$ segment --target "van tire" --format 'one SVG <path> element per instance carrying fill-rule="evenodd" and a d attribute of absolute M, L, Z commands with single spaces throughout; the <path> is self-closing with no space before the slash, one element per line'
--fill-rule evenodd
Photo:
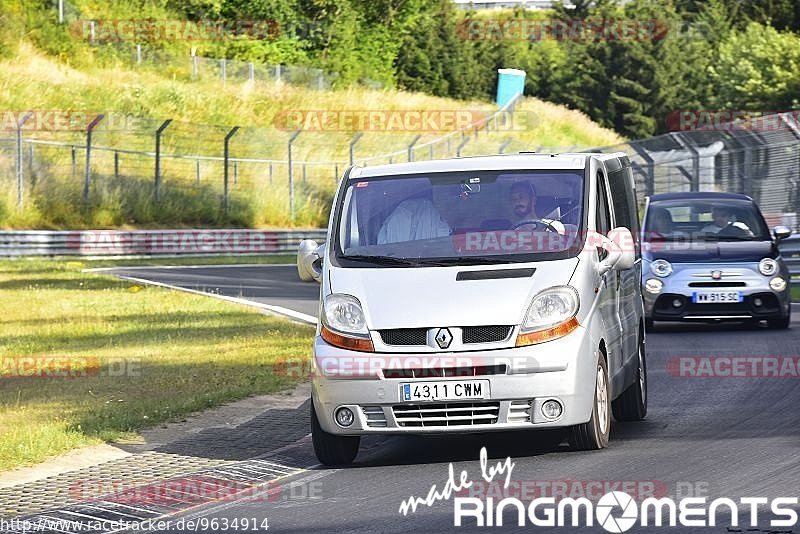
<path fill-rule="evenodd" d="M 597 365 L 591 417 L 588 422 L 571 427 L 569 441 L 573 450 L 581 451 L 596 450 L 608 447 L 611 422 L 610 396 L 607 365 L 605 355 L 601 353 Z"/>
<path fill-rule="evenodd" d="M 612 409 L 614 417 L 617 421 L 639 421 L 645 419 L 647 412 L 647 370 L 644 337 L 640 332 L 638 346 L 638 361 L 635 380 L 622 394 L 622 395 L 612 402 Z"/>
<path fill-rule="evenodd" d="M 327 432 L 322 429 L 316 414 L 313 399 L 311 402 L 311 415 L 312 441 L 315 454 L 320 462 L 324 465 L 329 466 L 342 466 L 351 464 L 357 455 L 360 443 L 360 436 L 341 436 L 332 434 Z"/>

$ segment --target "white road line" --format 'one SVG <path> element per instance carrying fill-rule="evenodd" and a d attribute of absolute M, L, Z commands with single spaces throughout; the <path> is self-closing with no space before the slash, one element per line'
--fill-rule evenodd
<path fill-rule="evenodd" d="M 147 269 L 161 269 L 165 270 L 176 269 L 191 269 L 214 268 L 245 267 L 280 267 L 293 266 L 296 264 L 276 264 L 224 264 L 216 265 L 212 264 L 198 265 L 141 265 L 92 268 L 82 269 L 82 272 L 104 272 L 116 270 Z"/>
<path fill-rule="evenodd" d="M 241 298 L 216 294 L 150 280 L 122 275 L 114 275 L 119 278 L 144 284 L 159 287 L 176 290 L 198 295 L 207 296 L 235 303 L 257 308 L 269 312 L 293 319 L 304 324 L 316 326 L 317 322 L 317 318 L 313 316 L 283 307 L 265 304 Z"/>

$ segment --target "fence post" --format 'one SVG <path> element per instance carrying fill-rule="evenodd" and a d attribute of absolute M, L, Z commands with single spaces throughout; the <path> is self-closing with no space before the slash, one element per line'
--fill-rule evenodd
<path fill-rule="evenodd" d="M 335 175 L 334 177 L 335 181 L 338 181 L 339 177 L 339 168 L 338 164 L 339 163 L 335 164 Z"/>
<path fill-rule="evenodd" d="M 77 172 L 76 154 L 76 150 L 75 145 L 71 146 L 71 156 L 72 170 L 72 174 L 73 180 L 76 176 Z"/>
<path fill-rule="evenodd" d="M 140 65 L 142 61 L 142 48 L 140 44 L 136 44 L 136 61 L 137 65 Z"/>
<path fill-rule="evenodd" d="M 278 64 L 275 71 L 276 73 L 276 83 L 279 84 L 281 83 L 282 73 L 282 69 L 280 64 Z"/>
<path fill-rule="evenodd" d="M 469 142 L 470 138 L 468 135 L 466 135 L 462 134 L 462 140 L 461 142 L 458 146 L 456 150 L 456 157 L 461 157 L 461 153 L 464 146 Z"/>
<path fill-rule="evenodd" d="M 119 152 L 115 150 L 114 155 L 114 174 L 116 179 L 119 179 Z"/>
<path fill-rule="evenodd" d="M 418 142 L 421 137 L 421 135 L 417 135 L 411 142 L 408 146 L 407 153 L 408 151 L 408 161 L 410 162 L 414 161 L 413 153 L 413 149 L 414 145 Z"/>
<path fill-rule="evenodd" d="M 166 119 L 156 131 L 155 136 L 155 172 L 154 195 L 156 204 L 160 201 L 161 193 L 161 160 L 160 156 L 161 152 L 161 136 L 163 132 L 169 125 L 172 121 L 172 119 Z"/>
<path fill-rule="evenodd" d="M 224 139 L 224 173 L 223 196 L 223 206 L 225 211 L 227 212 L 229 205 L 229 147 L 230 139 L 237 133 L 240 128 L 239 126 L 234 126 L 227 134 Z"/>
<path fill-rule="evenodd" d="M 289 190 L 290 196 L 289 200 L 290 216 L 291 221 L 294 222 L 294 189 L 293 166 L 293 155 L 292 151 L 293 143 L 300 134 L 302 130 L 296 130 L 290 138 L 288 142 L 288 156 L 287 160 L 288 166 Z"/>
<path fill-rule="evenodd" d="M 251 82 L 255 82 L 255 74 L 254 63 L 250 61 L 249 66 L 249 78 Z"/>
<path fill-rule="evenodd" d="M 357 142 L 362 138 L 363 134 L 364 133 L 360 132 L 354 135 L 349 144 L 349 165 L 354 165 L 354 149 Z"/>
<path fill-rule="evenodd" d="M 506 149 L 510 144 L 513 140 L 513 138 L 509 137 L 507 137 L 500 146 L 498 150 L 498 154 L 504 154 L 504 153 Z"/>
<path fill-rule="evenodd" d="M 192 53 L 191 60 L 192 66 L 191 64 L 192 70 L 192 80 L 197 80 L 198 76 L 198 59 L 193 50 Z"/>
<path fill-rule="evenodd" d="M 15 166 L 17 182 L 17 205 L 18 209 L 22 209 L 24 200 L 24 173 L 22 161 L 22 129 L 24 125 L 30 118 L 33 114 L 33 112 L 27 112 L 20 120 L 17 125 L 16 134 L 16 151 Z"/>
<path fill-rule="evenodd" d="M 201 172 L 200 165 L 200 161 L 198 158 L 195 162 L 196 185 L 200 186 L 200 178 Z"/>
<path fill-rule="evenodd" d="M 318 74 L 318 90 L 323 90 L 324 88 L 324 76 L 323 71 L 319 70 L 321 71 Z"/>
<path fill-rule="evenodd" d="M 271 161 L 269 164 L 269 182 L 272 183 L 273 179 L 273 164 Z"/>
<path fill-rule="evenodd" d="M 99 114 L 87 127 L 86 153 L 85 164 L 85 171 L 83 195 L 83 201 L 87 208 L 88 206 L 91 177 L 91 156 L 92 134 L 95 127 L 104 119 L 105 115 Z"/>
<path fill-rule="evenodd" d="M 226 73 L 227 66 L 227 62 L 225 58 L 224 58 L 220 60 L 221 76 L 223 83 L 225 83 L 227 79 L 227 71 Z"/>
<path fill-rule="evenodd" d="M 58 20 L 59 24 L 63 24 L 64 22 L 64 0 L 58 0 Z"/>

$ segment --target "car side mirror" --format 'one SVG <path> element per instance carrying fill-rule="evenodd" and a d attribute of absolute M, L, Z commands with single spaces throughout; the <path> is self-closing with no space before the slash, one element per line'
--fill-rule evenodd
<path fill-rule="evenodd" d="M 315 240 L 302 240 L 299 246 L 297 256 L 297 266 L 298 274 L 301 280 L 307 282 L 315 281 L 321 284 L 322 276 L 322 261 L 324 257 L 324 245 L 319 245 Z"/>
<path fill-rule="evenodd" d="M 773 234 L 776 240 L 776 241 L 780 241 L 789 237 L 793 234 L 792 233 L 791 229 L 782 225 L 780 225 L 773 228 Z"/>
<path fill-rule="evenodd" d="M 601 274 L 613 269 L 616 270 L 627 270 L 633 267 L 635 260 L 635 244 L 632 233 L 626 227 L 619 227 L 610 231 L 607 236 L 601 236 L 601 247 L 608 252 L 607 256 L 600 261 L 600 270 Z"/>

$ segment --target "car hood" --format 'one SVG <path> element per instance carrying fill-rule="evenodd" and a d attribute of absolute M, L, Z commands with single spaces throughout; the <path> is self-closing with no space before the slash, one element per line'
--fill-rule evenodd
<path fill-rule="evenodd" d="M 406 328 L 444 326 L 512 325 L 520 323 L 533 295 L 549 287 L 568 283 L 578 264 L 578 258 L 534 263 L 481 266 L 436 267 L 414 268 L 352 268 L 330 267 L 330 287 L 332 292 L 352 295 L 360 300 L 370 329 Z M 531 276 L 509 277 L 496 271 L 527 269 L 536 269 Z M 470 278 L 480 278 L 486 272 L 503 278 L 457 280 L 457 274 L 465 272 L 482 274 L 466 276 Z"/>
<path fill-rule="evenodd" d="M 766 257 L 774 257 L 774 250 L 772 241 L 757 241 L 739 242 L 723 241 L 717 242 L 710 241 L 706 242 L 677 243 L 659 242 L 644 243 L 642 253 L 645 260 L 650 261 L 657 259 L 663 259 L 673 263 L 704 263 L 713 261 L 728 262 L 757 262 Z"/>

